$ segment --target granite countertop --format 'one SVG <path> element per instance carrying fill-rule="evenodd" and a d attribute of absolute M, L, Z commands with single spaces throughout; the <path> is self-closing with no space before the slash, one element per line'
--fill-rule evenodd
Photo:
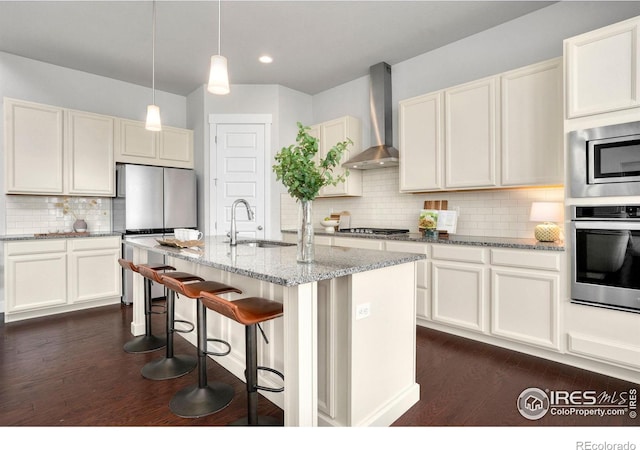
<path fill-rule="evenodd" d="M 0 241 L 8 241 L 31 240 L 56 239 L 83 238 L 118 236 L 122 236 L 122 232 L 90 232 L 88 233 L 57 233 L 35 234 L 13 235 L 0 235 Z"/>
<path fill-rule="evenodd" d="M 323 229 L 317 229 L 313 232 L 318 235 L 341 237 L 350 237 L 367 239 L 386 240 L 426 243 L 428 243 L 496 247 L 539 250 L 560 251 L 565 251 L 565 245 L 564 241 L 549 242 L 540 242 L 535 239 L 490 237 L 476 236 L 451 235 L 447 238 L 425 238 L 421 233 L 410 233 L 390 235 L 382 235 L 366 234 L 343 232 L 327 232 Z M 282 230 L 282 233 L 297 233 L 297 230 Z"/>
<path fill-rule="evenodd" d="M 203 239 L 203 246 L 183 249 L 159 244 L 155 237 L 125 237 L 125 244 L 158 253 L 272 283 L 285 286 L 295 286 L 300 284 L 329 279 L 425 259 L 424 255 L 399 252 L 388 252 L 316 245 L 314 262 L 310 264 L 296 263 L 297 249 L 295 245 L 263 248 L 241 244 L 241 239 L 236 247 L 230 247 L 226 236 L 208 236 Z"/>

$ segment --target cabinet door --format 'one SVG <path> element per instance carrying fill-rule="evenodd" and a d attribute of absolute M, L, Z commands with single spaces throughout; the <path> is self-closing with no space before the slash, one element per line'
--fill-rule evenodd
<path fill-rule="evenodd" d="M 5 193 L 63 194 L 63 109 L 44 105 L 5 99 L 4 103 L 5 131 Z"/>
<path fill-rule="evenodd" d="M 530 66 L 503 74 L 501 78 L 501 134 L 501 186 L 563 184 L 563 129 L 562 110 L 563 106 L 562 75 L 562 62 L 560 58 L 550 61 Z"/>
<path fill-rule="evenodd" d="M 70 303 L 79 303 L 121 296 L 121 269 L 117 261 L 121 253 L 119 238 L 113 237 L 105 237 L 103 238 L 94 238 L 70 240 L 70 254 L 68 276 Z"/>
<path fill-rule="evenodd" d="M 358 154 L 361 150 L 361 128 L 358 120 L 352 117 L 346 116 L 345 117 L 322 123 L 320 127 L 320 145 L 319 152 L 321 157 L 324 158 L 332 147 L 339 142 L 345 141 L 348 137 L 353 141 L 353 145 L 349 146 L 339 165 L 332 171 L 336 176 L 345 173 L 346 169 L 341 167 L 340 164 L 345 161 Z M 362 175 L 360 170 L 350 170 L 346 181 L 335 186 L 328 185 L 321 190 L 319 196 L 323 197 L 332 196 L 358 196 L 362 195 Z"/>
<path fill-rule="evenodd" d="M 430 263 L 426 260 L 421 260 L 416 262 L 416 312 L 417 318 L 428 319 L 431 317 L 430 284 Z M 407 252 L 428 255 L 427 244 L 422 244 L 409 242 L 395 241 L 385 241 L 385 250 L 390 251 Z"/>
<path fill-rule="evenodd" d="M 633 19 L 606 27 L 565 40 L 564 49 L 566 73 L 567 111 L 567 118 L 571 118 L 634 107 L 638 105 L 639 76 L 638 71 L 638 19 Z"/>
<path fill-rule="evenodd" d="M 6 288 L 7 314 L 63 305 L 67 304 L 67 290 L 66 273 L 67 257 L 66 252 L 59 253 L 45 253 L 10 256 L 6 257 L 6 272 L 5 276 Z"/>
<path fill-rule="evenodd" d="M 433 307 L 432 318 L 435 321 L 475 331 L 485 331 L 485 301 L 486 271 L 482 266 L 469 264 L 433 261 L 431 264 L 432 268 L 432 303 Z"/>
<path fill-rule="evenodd" d="M 471 188 L 496 186 L 496 176 L 497 132 L 498 122 L 497 105 L 496 78 L 492 77 L 449 89 L 445 91 L 445 188 Z"/>
<path fill-rule="evenodd" d="M 145 124 L 142 122 L 120 119 L 120 144 L 116 153 L 116 162 L 148 164 L 154 164 L 157 159 L 157 150 L 155 142 L 157 132 L 153 132 L 145 129 Z"/>
<path fill-rule="evenodd" d="M 173 167 L 190 168 L 194 168 L 193 143 L 193 133 L 191 130 L 168 127 L 164 126 L 160 136 L 158 154 L 159 159 L 161 164 Z"/>
<path fill-rule="evenodd" d="M 115 119 L 112 117 L 77 111 L 67 111 L 66 166 L 68 170 L 68 183 L 67 190 L 68 194 L 89 195 L 104 195 L 115 196 L 114 179 L 115 174 L 114 155 L 114 129 Z"/>
<path fill-rule="evenodd" d="M 535 271 L 500 269 L 492 269 L 492 313 L 491 330 L 492 334 L 504 337 L 509 339 L 556 350 L 559 350 L 559 319 L 558 314 L 560 299 L 559 289 L 560 283 L 559 275 Z"/>
<path fill-rule="evenodd" d="M 443 163 L 442 158 L 443 135 L 442 124 L 442 92 L 427 95 L 401 102 L 399 106 L 399 136 L 400 158 L 400 190 L 407 192 L 438 190 L 442 188 L 441 175 Z"/>

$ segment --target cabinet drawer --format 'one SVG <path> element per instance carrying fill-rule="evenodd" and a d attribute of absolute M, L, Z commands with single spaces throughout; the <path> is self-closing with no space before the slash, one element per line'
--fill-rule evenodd
<path fill-rule="evenodd" d="M 546 270 L 560 272 L 561 255 L 556 252 L 542 251 L 523 251 L 513 250 L 491 249 L 491 263 L 494 265 Z"/>
<path fill-rule="evenodd" d="M 432 259 L 441 259 L 455 261 L 478 263 L 482 263 L 486 262 L 486 252 L 484 248 L 467 246 L 445 245 L 432 245 Z"/>
<path fill-rule="evenodd" d="M 386 250 L 389 251 L 406 252 L 410 253 L 423 254 L 428 255 L 428 244 L 417 243 L 396 241 L 386 241 L 385 245 Z"/>
<path fill-rule="evenodd" d="M 337 246 L 353 248 L 366 249 L 381 250 L 383 249 L 384 241 L 364 238 L 334 238 L 333 243 L 334 246 Z"/>
<path fill-rule="evenodd" d="M 114 237 L 106 237 L 86 238 L 72 239 L 69 241 L 70 245 L 70 249 L 73 251 L 80 250 L 88 250 L 111 249 L 116 249 L 120 247 L 121 243 L 121 239 L 118 235 Z"/>
<path fill-rule="evenodd" d="M 66 252 L 66 240 L 62 239 L 62 240 L 55 239 L 51 240 L 45 239 L 47 240 L 35 240 L 12 242 L 6 244 L 6 252 L 8 256 L 19 255 L 23 255 L 45 253 L 62 252 Z"/>

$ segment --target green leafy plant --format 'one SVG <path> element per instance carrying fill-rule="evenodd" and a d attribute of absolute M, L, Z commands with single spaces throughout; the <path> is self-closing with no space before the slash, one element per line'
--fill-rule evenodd
<path fill-rule="evenodd" d="M 282 182 L 292 197 L 301 200 L 309 201 L 316 198 L 321 188 L 328 185 L 336 186 L 339 182 L 344 182 L 349 174 L 347 169 L 341 174 L 334 174 L 333 170 L 339 163 L 344 153 L 348 151 L 348 146 L 354 143 L 349 139 L 336 143 L 327 153 L 324 159 L 314 158 L 318 152 L 318 139 L 308 134 L 309 127 L 297 122 L 298 132 L 295 145 L 284 147 L 275 156 L 276 164 L 272 166 L 277 180 Z"/>

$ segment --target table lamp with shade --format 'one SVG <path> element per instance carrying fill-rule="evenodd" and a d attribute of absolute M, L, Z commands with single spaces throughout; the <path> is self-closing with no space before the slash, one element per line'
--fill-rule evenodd
<path fill-rule="evenodd" d="M 559 240 L 560 236 L 560 229 L 556 222 L 563 220 L 563 203 L 559 202 L 533 202 L 531 206 L 530 221 L 535 222 L 544 222 L 535 226 L 535 237 L 538 241 L 545 242 L 553 242 Z"/>

